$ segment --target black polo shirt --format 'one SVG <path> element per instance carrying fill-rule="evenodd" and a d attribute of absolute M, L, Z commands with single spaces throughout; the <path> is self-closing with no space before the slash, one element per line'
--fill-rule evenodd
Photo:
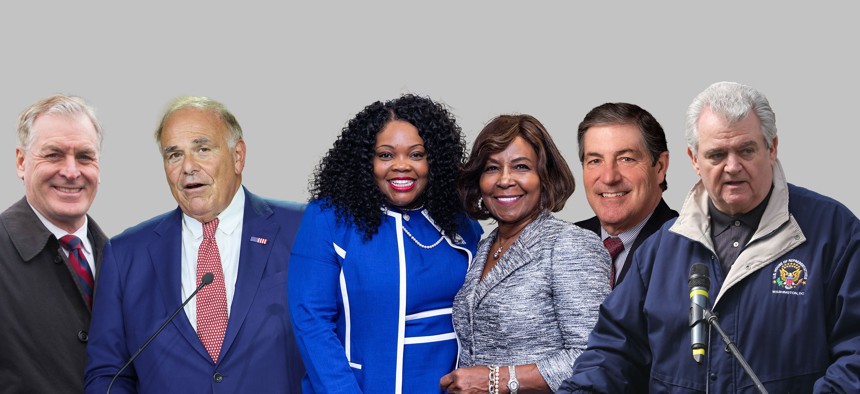
<path fill-rule="evenodd" d="M 765 199 L 757 206 L 749 212 L 736 216 L 730 216 L 718 210 L 709 197 L 708 206 L 710 220 L 712 241 L 723 272 L 723 277 L 727 275 L 731 266 L 748 243 L 757 229 L 774 187 L 772 187 Z"/>

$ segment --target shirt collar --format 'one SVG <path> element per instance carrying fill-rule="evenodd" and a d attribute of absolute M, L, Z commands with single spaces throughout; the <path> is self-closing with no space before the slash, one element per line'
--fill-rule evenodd
<path fill-rule="evenodd" d="M 221 212 L 217 217 L 219 221 L 217 230 L 229 235 L 238 228 L 243 218 L 245 197 L 244 188 L 240 187 L 237 191 L 228 207 Z M 202 223 L 187 214 L 183 213 L 183 222 L 186 228 L 191 232 L 192 236 L 196 239 L 203 237 L 203 230 Z"/>
<path fill-rule="evenodd" d="M 650 218 L 653 214 L 653 210 L 652 213 L 646 217 L 636 225 L 625 231 L 615 236 L 622 240 L 625 249 L 629 249 L 630 245 L 634 242 L 636 238 Z M 614 237 L 612 235 L 605 231 L 601 225 L 601 239 L 604 240 L 610 237 Z"/>
<path fill-rule="evenodd" d="M 58 240 L 64 236 L 70 234 L 66 231 L 55 225 L 46 218 L 37 210 L 30 205 L 31 208 L 42 223 Z M 90 242 L 89 242 L 87 230 L 88 226 L 88 217 L 84 214 L 84 224 L 72 234 L 82 240 L 81 245 L 85 252 L 92 253 Z"/>
<path fill-rule="evenodd" d="M 712 223 L 712 235 L 717 236 L 733 225 L 734 221 L 740 221 L 746 227 L 754 230 L 757 229 L 771 196 L 774 187 L 772 186 L 766 197 L 763 201 L 752 210 L 744 214 L 736 216 L 731 216 L 720 211 L 716 207 L 710 199 L 708 199 L 708 210 Z"/>

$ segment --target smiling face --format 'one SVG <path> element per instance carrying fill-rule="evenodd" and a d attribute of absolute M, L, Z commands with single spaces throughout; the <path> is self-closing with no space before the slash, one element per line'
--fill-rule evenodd
<path fill-rule="evenodd" d="M 231 148 L 228 144 L 228 129 L 218 116 L 212 111 L 190 108 L 184 108 L 173 113 L 165 123 L 160 137 L 166 177 L 172 193 L 184 213 L 203 223 L 211 221 L 228 206 L 241 184 L 241 175 L 245 159 L 245 144 L 241 139 Z"/>
<path fill-rule="evenodd" d="M 401 208 L 408 209 L 416 208 L 422 204 L 422 196 L 428 185 L 429 166 L 423 140 L 419 135 L 417 128 L 410 123 L 400 120 L 392 120 L 377 134 L 373 162 L 373 173 L 378 187 L 390 205 Z"/>
<path fill-rule="evenodd" d="M 97 133 L 92 123 L 86 115 L 43 114 L 36 119 L 30 129 L 34 139 L 26 151 L 20 148 L 16 149 L 17 174 L 24 182 L 26 199 L 38 212 L 52 223 L 71 233 L 76 231 L 85 223 L 85 216 L 95 197 L 99 182 L 99 157 Z"/>
<path fill-rule="evenodd" d="M 633 227 L 650 215 L 659 203 L 662 196 L 661 184 L 665 178 L 668 162 L 668 152 L 661 152 L 656 164 L 652 166 L 652 159 L 645 146 L 640 130 L 634 124 L 609 124 L 590 127 L 586 132 L 583 139 L 584 152 L 583 177 L 588 202 L 600 221 L 602 228 L 612 235 L 617 235 Z"/>
<path fill-rule="evenodd" d="M 767 148 L 758 117 L 752 112 L 735 124 L 730 124 L 721 116 L 705 108 L 697 121 L 698 137 L 698 148 L 695 156 L 688 147 L 688 154 L 697 173 L 701 178 L 711 200 L 718 210 L 733 217 L 749 212 L 761 203 L 770 191 L 773 179 L 773 169 L 777 155 L 777 137 L 773 139 L 770 149 Z"/>
<path fill-rule="evenodd" d="M 538 158 L 534 149 L 523 137 L 516 137 L 504 151 L 490 155 L 485 164 L 479 185 L 484 205 L 489 211 L 491 216 L 499 223 L 500 229 L 506 226 L 515 231 L 530 223 L 539 213 L 541 197 L 541 185 L 538 173 Z"/>

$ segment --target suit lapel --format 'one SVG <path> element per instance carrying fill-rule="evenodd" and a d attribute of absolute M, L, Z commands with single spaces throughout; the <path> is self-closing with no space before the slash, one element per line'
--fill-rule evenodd
<path fill-rule="evenodd" d="M 88 216 L 88 228 L 87 232 L 90 237 L 93 244 L 93 250 L 92 250 L 95 262 L 94 263 L 95 267 L 94 268 L 96 275 L 100 270 L 103 257 L 103 248 L 108 239 L 98 224 L 92 219 L 94 218 Z"/>
<path fill-rule="evenodd" d="M 261 279 L 266 266 L 280 226 L 277 222 L 270 220 L 272 210 L 265 201 L 245 190 L 246 198 L 242 229 L 238 274 L 227 328 L 219 360 L 223 360 L 244 323 L 258 290 Z M 251 237 L 269 240 L 265 243 L 253 242 Z"/>
<path fill-rule="evenodd" d="M 532 252 L 540 240 L 540 229 L 544 221 L 549 217 L 549 213 L 543 213 L 536 218 L 533 222 L 528 224 L 523 230 L 519 237 L 508 249 L 496 264 L 476 286 L 475 305 L 480 304 L 481 300 L 496 286 L 522 266 L 535 260 L 534 256 Z M 490 251 L 488 248 L 493 244 L 489 241 L 486 253 L 479 253 L 485 258 Z M 498 236 L 498 228 L 493 233 L 493 237 Z M 479 276 L 482 267 L 475 267 L 479 270 Z"/>
<path fill-rule="evenodd" d="M 182 284 L 181 279 L 182 229 L 182 212 L 177 208 L 174 212 L 166 217 L 154 230 L 160 238 L 148 246 L 156 284 L 159 288 L 164 304 L 166 315 L 172 313 L 183 301 L 181 293 Z M 196 332 L 190 323 L 189 318 L 183 309 L 179 315 L 170 323 L 175 327 L 198 354 L 211 362 L 211 358 L 203 346 Z"/>
<path fill-rule="evenodd" d="M 636 250 L 648 237 L 658 231 L 666 221 L 678 216 L 678 213 L 670 208 L 662 198 L 651 216 L 637 236 L 632 245 L 626 259 L 615 285 L 618 286 L 623 280 L 632 263 L 633 258 Z M 600 234 L 598 229 L 598 236 Z"/>

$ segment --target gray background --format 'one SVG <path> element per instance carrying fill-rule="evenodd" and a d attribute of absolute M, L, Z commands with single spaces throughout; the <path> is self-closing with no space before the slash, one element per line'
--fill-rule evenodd
<path fill-rule="evenodd" d="M 531 113 L 545 124 L 573 168 L 578 188 L 560 216 L 574 221 L 593 215 L 584 197 L 575 134 L 577 125 L 588 109 L 610 100 L 637 103 L 653 113 L 666 129 L 671 154 L 666 199 L 676 210 L 697 178 L 688 161 L 683 136 L 684 111 L 692 98 L 712 82 L 730 80 L 749 84 L 765 92 L 776 112 L 780 138 L 779 153 L 790 181 L 838 199 L 856 213 L 860 207 L 853 167 L 856 97 L 860 83 L 857 44 L 860 26 L 850 5 L 673 1 L 650 4 L 466 2 L 441 1 L 413 4 L 366 2 L 271 4 L 248 2 L 6 2 L 0 6 L 0 43 L 3 55 L 0 90 L 0 158 L 7 157 L 0 169 L 0 209 L 22 197 L 23 187 L 14 170 L 15 128 L 18 114 L 37 99 L 58 92 L 80 95 L 95 106 L 106 130 L 101 166 L 101 186 L 91 212 L 109 235 L 174 207 L 152 135 L 163 109 L 172 98 L 183 94 L 205 95 L 226 103 L 243 126 L 249 153 L 243 181 L 254 193 L 278 199 L 306 200 L 309 175 L 348 119 L 369 103 L 408 93 L 424 94 L 450 105 L 470 143 L 486 122 L 499 113 Z"/>

